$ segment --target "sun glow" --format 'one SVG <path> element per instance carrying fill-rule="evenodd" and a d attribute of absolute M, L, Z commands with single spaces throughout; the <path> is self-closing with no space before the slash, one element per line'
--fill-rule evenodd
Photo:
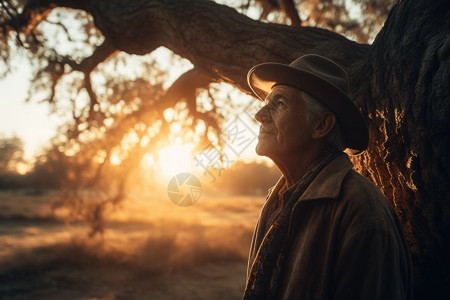
<path fill-rule="evenodd" d="M 32 169 L 32 165 L 30 163 L 24 162 L 18 162 L 16 166 L 16 170 L 19 174 L 23 175 L 30 171 Z"/>
<path fill-rule="evenodd" d="M 192 152 L 194 145 L 192 144 L 186 144 L 182 145 L 175 145 L 164 148 L 158 151 L 158 163 L 161 170 L 164 174 L 170 177 L 183 172 L 191 172 L 193 163 Z"/>
<path fill-rule="evenodd" d="M 116 154 L 112 154 L 110 158 L 110 163 L 113 165 L 119 165 L 121 164 L 121 160 L 119 156 Z"/>
<path fill-rule="evenodd" d="M 153 166 L 155 162 L 154 161 L 154 156 L 152 154 L 148 153 L 143 156 L 141 163 L 144 167 L 151 167 Z"/>

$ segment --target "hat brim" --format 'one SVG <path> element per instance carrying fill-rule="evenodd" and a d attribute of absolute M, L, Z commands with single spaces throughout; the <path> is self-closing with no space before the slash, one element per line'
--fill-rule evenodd
<path fill-rule="evenodd" d="M 327 81 L 309 72 L 283 64 L 277 63 L 265 63 L 254 66 L 248 73 L 247 79 L 250 87 L 262 102 L 270 92 L 275 84 L 281 84 L 293 87 L 301 90 L 309 94 L 320 101 L 335 113 L 337 119 L 342 130 L 347 149 L 346 152 L 351 155 L 358 155 L 365 151 L 368 145 L 369 137 L 367 125 L 359 110 L 343 91 Z"/>

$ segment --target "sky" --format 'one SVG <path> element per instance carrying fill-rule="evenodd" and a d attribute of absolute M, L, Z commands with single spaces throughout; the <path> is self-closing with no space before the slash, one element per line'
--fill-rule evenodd
<path fill-rule="evenodd" d="M 16 69 L 4 79 L 0 81 L 0 92 L 2 96 L 0 98 L 0 135 L 8 138 L 14 136 L 21 138 L 24 144 L 25 152 L 25 159 L 31 159 L 44 146 L 48 143 L 49 139 L 55 135 L 57 125 L 62 123 L 62 119 L 55 115 L 50 114 L 50 109 L 49 105 L 41 103 L 25 102 L 27 96 L 31 71 L 29 66 L 25 60 L 21 59 L 16 59 L 14 64 Z"/>

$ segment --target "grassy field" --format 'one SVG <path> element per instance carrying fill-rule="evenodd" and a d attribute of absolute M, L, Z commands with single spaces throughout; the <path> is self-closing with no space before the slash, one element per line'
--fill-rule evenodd
<path fill-rule="evenodd" d="M 221 197 L 203 196 L 197 204 L 191 207 L 183 208 L 173 205 L 166 196 L 130 196 L 119 206 L 108 213 L 104 235 L 88 239 L 89 228 L 83 223 L 66 224 L 62 219 L 63 211 L 52 212 L 51 207 L 54 195 L 31 196 L 16 194 L 0 193 L 0 299 L 216 299 L 240 299 L 244 288 L 247 256 L 252 234 L 264 197 Z"/>

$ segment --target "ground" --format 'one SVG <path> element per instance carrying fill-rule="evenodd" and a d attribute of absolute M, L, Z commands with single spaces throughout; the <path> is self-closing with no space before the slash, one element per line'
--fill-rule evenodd
<path fill-rule="evenodd" d="M 216 299 L 241 299 L 245 282 L 246 262 L 252 231 L 265 197 L 215 197 L 202 195 L 198 203 L 191 207 L 181 208 L 172 204 L 166 196 L 134 196 L 127 199 L 121 207 L 110 212 L 103 236 L 88 238 L 89 227 L 79 222 L 67 224 L 63 221 L 63 210 L 52 214 L 51 205 L 55 195 L 47 194 L 37 196 L 22 194 L 0 193 L 0 299 Z"/>

